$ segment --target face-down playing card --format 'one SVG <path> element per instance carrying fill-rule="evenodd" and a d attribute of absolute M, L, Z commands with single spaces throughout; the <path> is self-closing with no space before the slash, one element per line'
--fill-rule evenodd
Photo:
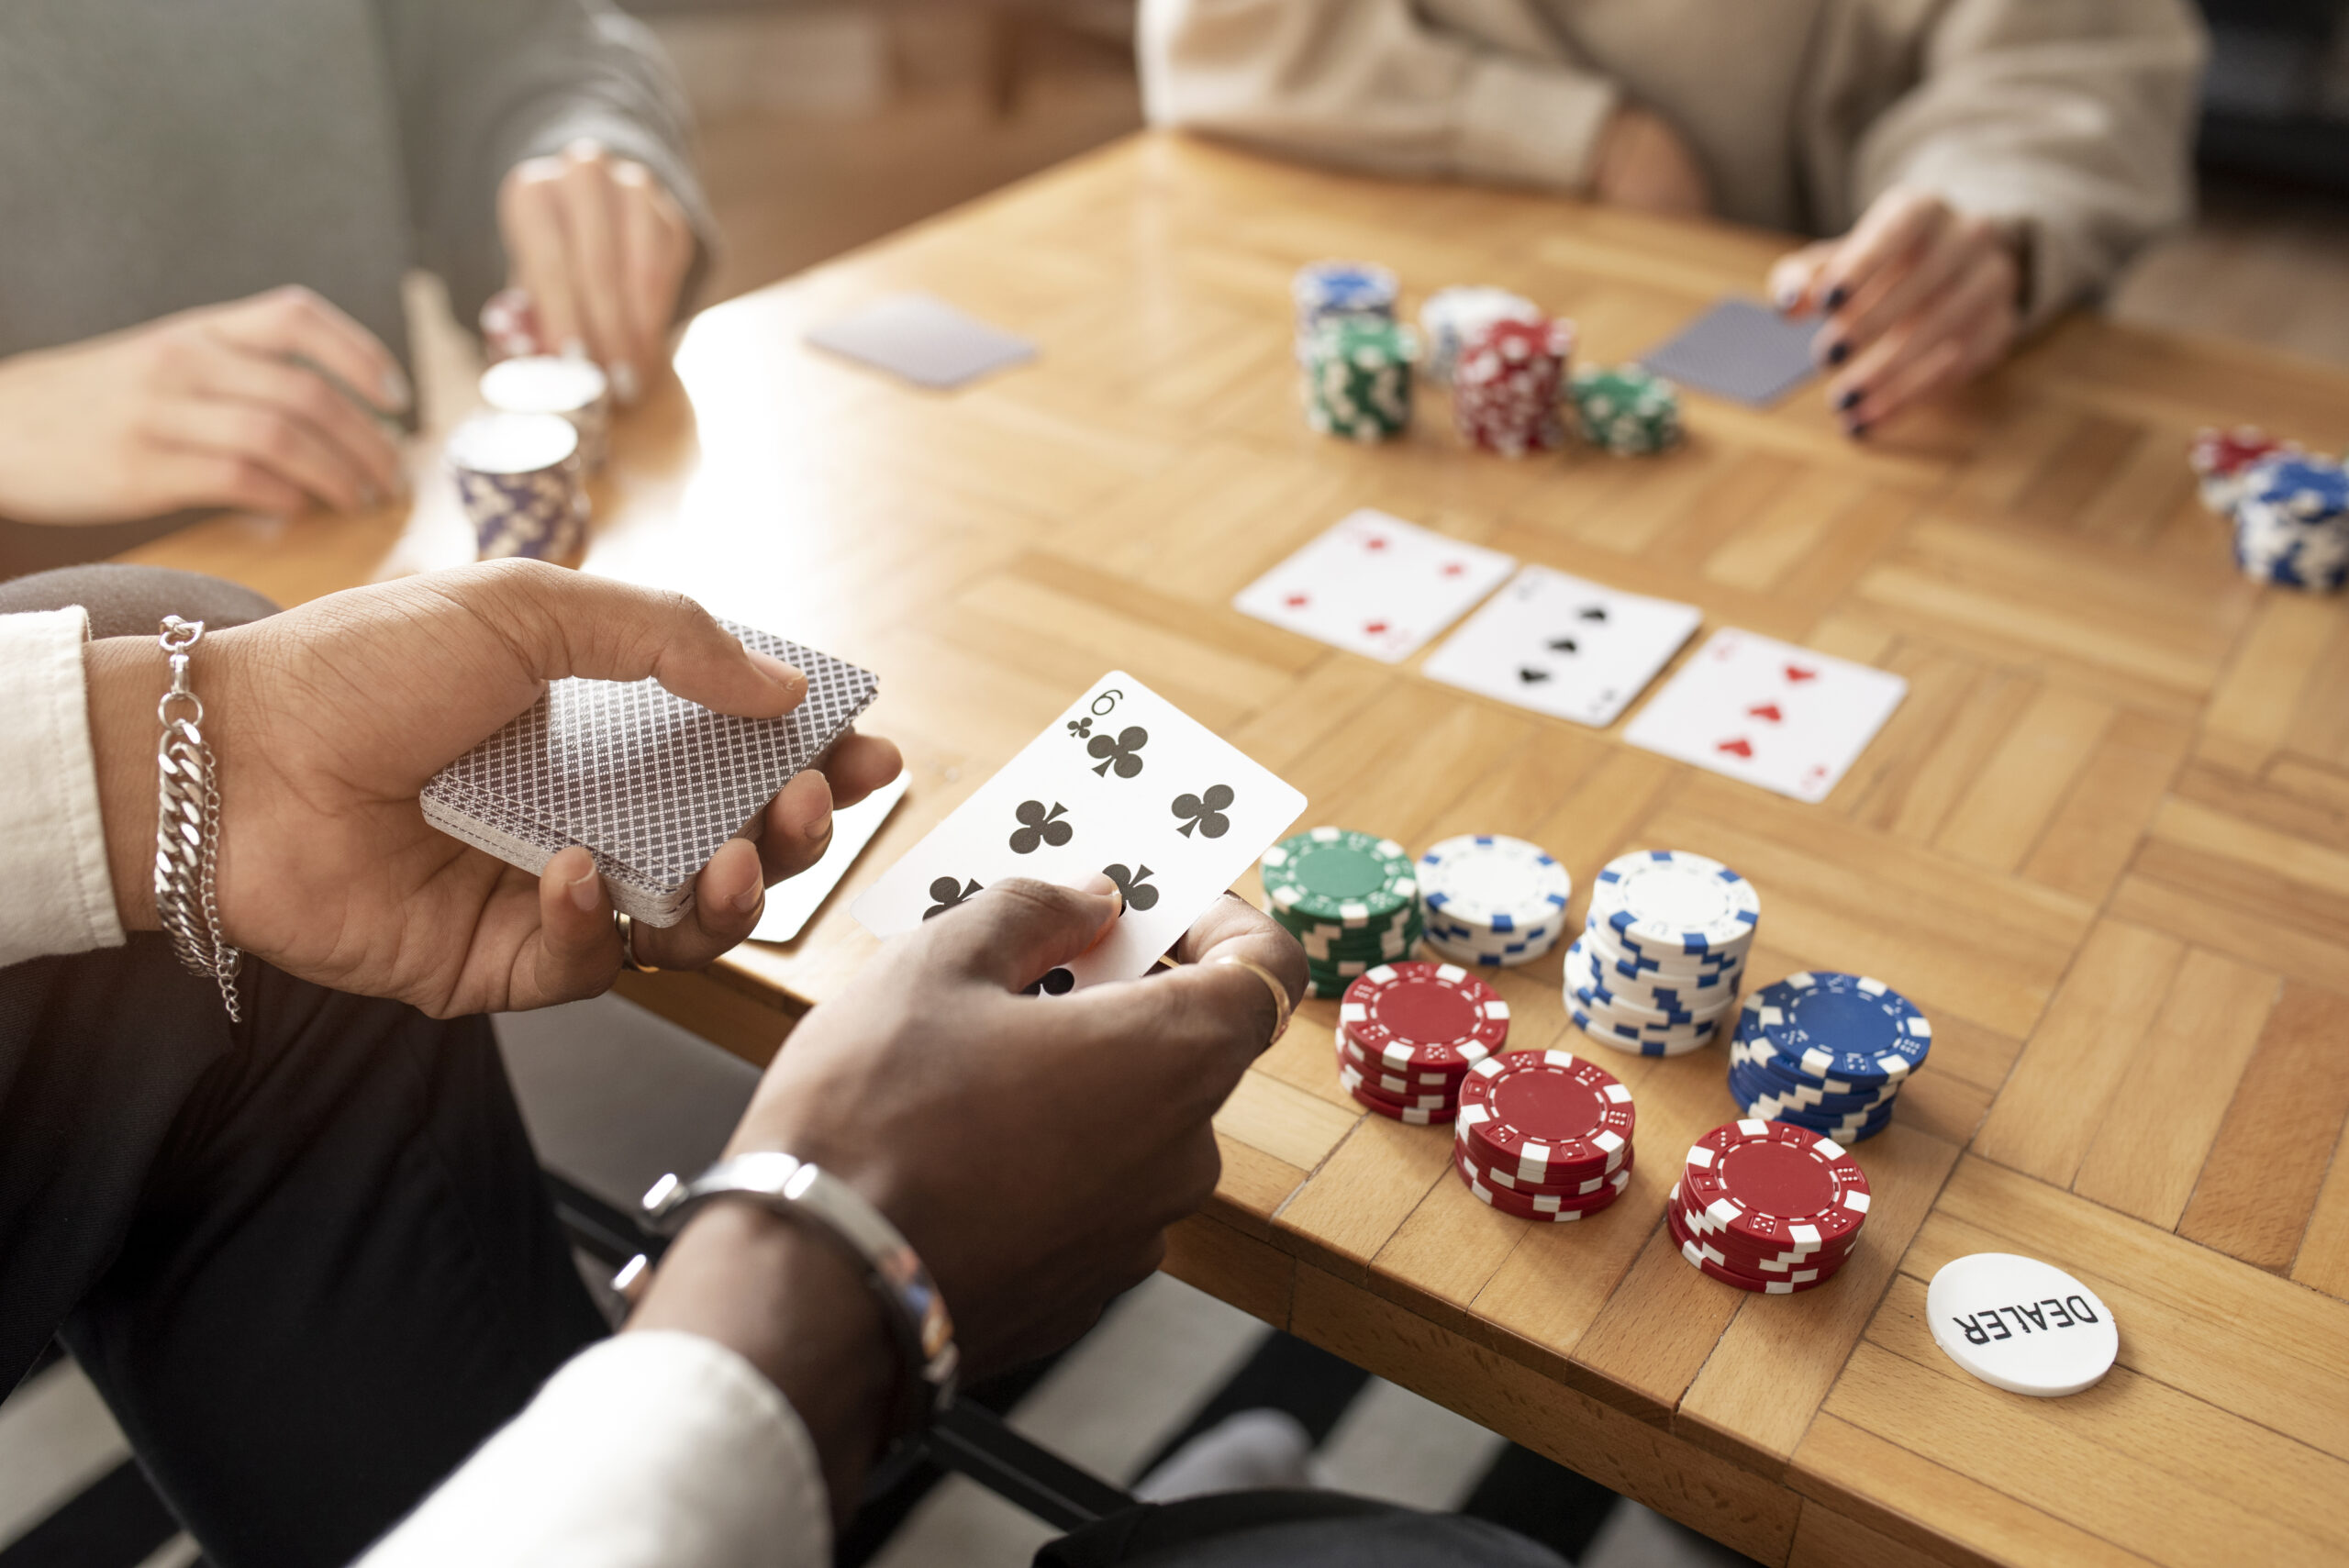
<path fill-rule="evenodd" d="M 809 684 L 804 702 L 779 719 L 751 719 L 721 715 L 664 691 L 655 680 L 628 683 L 570 679 L 554 682 L 536 705 L 430 780 L 419 797 L 424 815 L 434 827 L 536 875 L 558 851 L 576 843 L 589 849 L 618 909 L 651 925 L 673 926 L 691 908 L 694 878 L 728 839 L 739 833 L 797 773 L 817 760 L 878 694 L 872 673 L 808 648 L 736 623 L 720 622 L 744 644 L 801 669 Z"/>
<path fill-rule="evenodd" d="M 1641 362 L 1653 373 L 1688 386 L 1757 407 L 1770 406 L 1816 373 L 1809 345 L 1819 328 L 1816 319 L 1789 319 L 1756 301 L 1733 297 L 1722 299 L 1673 338 L 1642 357 Z"/>
<path fill-rule="evenodd" d="M 807 333 L 809 344 L 886 371 L 918 385 L 937 390 L 949 390 L 1035 357 L 1033 342 L 979 320 L 942 300 L 920 293 L 888 296 Z"/>
<path fill-rule="evenodd" d="M 1108 938 L 1030 987 L 1053 993 L 1143 974 L 1296 818 L 1307 804 L 1302 795 L 1121 671 L 1101 679 L 860 897 L 852 910 L 866 928 L 885 940 L 945 915 L 1001 878 L 1022 876 L 1074 887 L 1104 873 L 1123 890 L 1127 906 Z"/>
<path fill-rule="evenodd" d="M 1822 801 L 1904 698 L 1908 684 L 1900 676 L 1731 628 L 1718 630 L 1624 731 L 1626 742 L 1808 802 Z"/>
<path fill-rule="evenodd" d="M 1346 517 L 1239 594 L 1232 603 L 1241 612 L 1356 653 L 1393 663 L 1408 657 L 1463 614 L 1506 577 L 1516 562 L 1506 554 L 1455 539 L 1375 510 L 1364 509 Z"/>
<path fill-rule="evenodd" d="M 1701 623 L 1701 610 L 1693 606 L 1621 592 L 1530 563 L 1427 659 L 1422 672 L 1431 679 L 1573 722 L 1601 727 L 1611 724 Z"/>

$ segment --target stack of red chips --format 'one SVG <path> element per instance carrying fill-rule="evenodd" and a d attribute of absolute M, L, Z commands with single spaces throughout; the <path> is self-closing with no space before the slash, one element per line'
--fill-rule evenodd
<path fill-rule="evenodd" d="M 1610 1206 L 1626 1187 L 1632 1173 L 1636 1108 L 1628 1089 L 1598 1064 L 1561 1051 L 1526 1051 L 1492 1058 L 1472 1069 L 1463 1083 L 1455 1135 L 1454 1171 L 1483 1204 L 1518 1218 L 1550 1223 L 1573 1222 Z"/>
<path fill-rule="evenodd" d="M 1484 328 L 1464 348 L 1453 378 L 1453 416 L 1461 439 L 1476 448 L 1511 457 L 1559 449 L 1567 438 L 1560 406 L 1575 335 L 1572 321 L 1557 318 L 1542 320 L 1501 319 Z"/>
<path fill-rule="evenodd" d="M 1359 1104 L 1391 1118 L 1416 1125 L 1450 1122 L 1457 1112 L 1462 1080 L 1471 1068 L 1502 1050 L 1508 1033 L 1508 1007 L 1492 988 L 1458 965 L 1407 961 L 1376 966 L 1351 982 L 1341 1000 L 1335 1042 L 1341 1083 Z"/>
<path fill-rule="evenodd" d="M 1667 1225 L 1686 1261 L 1710 1277 L 1756 1294 L 1790 1294 L 1821 1285 L 1840 1269 L 1855 1245 L 1868 1212 L 1870 1196 L 1866 1177 L 1847 1151 L 1831 1139 L 1788 1123 L 1748 1119 L 1720 1126 L 1693 1145 L 1666 1207 Z"/>

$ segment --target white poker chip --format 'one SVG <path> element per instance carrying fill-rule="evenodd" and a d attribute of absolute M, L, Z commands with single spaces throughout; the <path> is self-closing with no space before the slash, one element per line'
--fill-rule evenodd
<path fill-rule="evenodd" d="M 1430 921 L 1461 925 L 1504 941 L 1513 933 L 1542 928 L 1563 930 L 1573 882 L 1565 867 L 1536 844 L 1503 835 L 1463 835 L 1438 842 L 1420 857 L 1415 876 Z"/>
<path fill-rule="evenodd" d="M 1929 1285 L 1926 1308 L 1934 1342 L 1962 1368 L 1995 1387 L 2034 1397 L 2057 1397 L 2083 1391 L 2101 1379 L 2116 1361 L 2120 1339 L 2110 1309 L 2085 1284 L 2053 1264 L 2021 1255 L 1987 1251 L 1958 1258 L 1940 1268 Z"/>
<path fill-rule="evenodd" d="M 1650 851 L 1626 855 L 1609 862 L 1594 881 L 1591 904 L 1593 923 L 1604 926 L 1633 952 L 1698 954 L 1744 951 L 1759 918 L 1759 896 L 1748 881 L 1723 864 L 1690 851 Z"/>

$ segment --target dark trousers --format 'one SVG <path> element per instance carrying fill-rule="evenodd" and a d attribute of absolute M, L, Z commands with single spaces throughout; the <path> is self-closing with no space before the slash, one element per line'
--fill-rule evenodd
<path fill-rule="evenodd" d="M 524 1404 L 561 1362 L 605 1331 L 547 1205 L 516 1103 L 484 1019 L 435 1022 L 406 1006 L 340 995 L 247 962 L 247 1021 L 232 1026 L 213 984 L 181 971 L 163 939 L 150 934 L 117 949 L 0 970 L 0 1390 L 12 1386 L 53 1336 L 61 1337 L 106 1398 L 157 1487 L 219 1568 L 325 1568 L 355 1557 Z M 165 612 L 228 625 L 269 612 L 267 602 L 207 578 L 103 567 L 0 584 L 0 612 L 85 604 L 96 635 L 150 635 Z"/>
<path fill-rule="evenodd" d="M 1369 1499 L 1334 1493 L 1264 1491 L 1224 1494 L 1135 1507 L 1047 1544 L 1034 1555 L 1034 1568 L 1567 1568 L 1553 1551 L 1484 1519 L 1415 1512 Z"/>

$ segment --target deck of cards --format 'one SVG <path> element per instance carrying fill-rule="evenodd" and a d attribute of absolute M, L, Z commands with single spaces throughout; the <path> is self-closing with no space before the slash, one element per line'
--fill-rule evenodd
<path fill-rule="evenodd" d="M 1074 887 L 1104 873 L 1120 889 L 1126 906 L 1111 933 L 1087 952 L 1034 980 L 1028 990 L 1051 995 L 1143 974 L 1303 811 L 1307 798 L 1127 673 L 1106 674 L 856 900 L 852 912 L 874 935 L 886 939 L 949 914 L 1000 878 L 1022 876 Z"/>
<path fill-rule="evenodd" d="M 817 760 L 877 695 L 876 676 L 862 668 L 753 628 L 724 622 L 745 646 L 788 662 L 807 675 L 808 693 L 797 708 L 777 719 L 751 719 L 721 715 L 668 693 L 651 679 L 629 684 L 571 678 L 554 683 L 534 706 L 431 779 L 419 798 L 432 826 L 535 875 L 559 851 L 577 843 L 590 850 L 618 910 L 652 926 L 674 926 L 692 907 L 694 879 L 727 840 L 739 834 L 796 774 Z"/>

